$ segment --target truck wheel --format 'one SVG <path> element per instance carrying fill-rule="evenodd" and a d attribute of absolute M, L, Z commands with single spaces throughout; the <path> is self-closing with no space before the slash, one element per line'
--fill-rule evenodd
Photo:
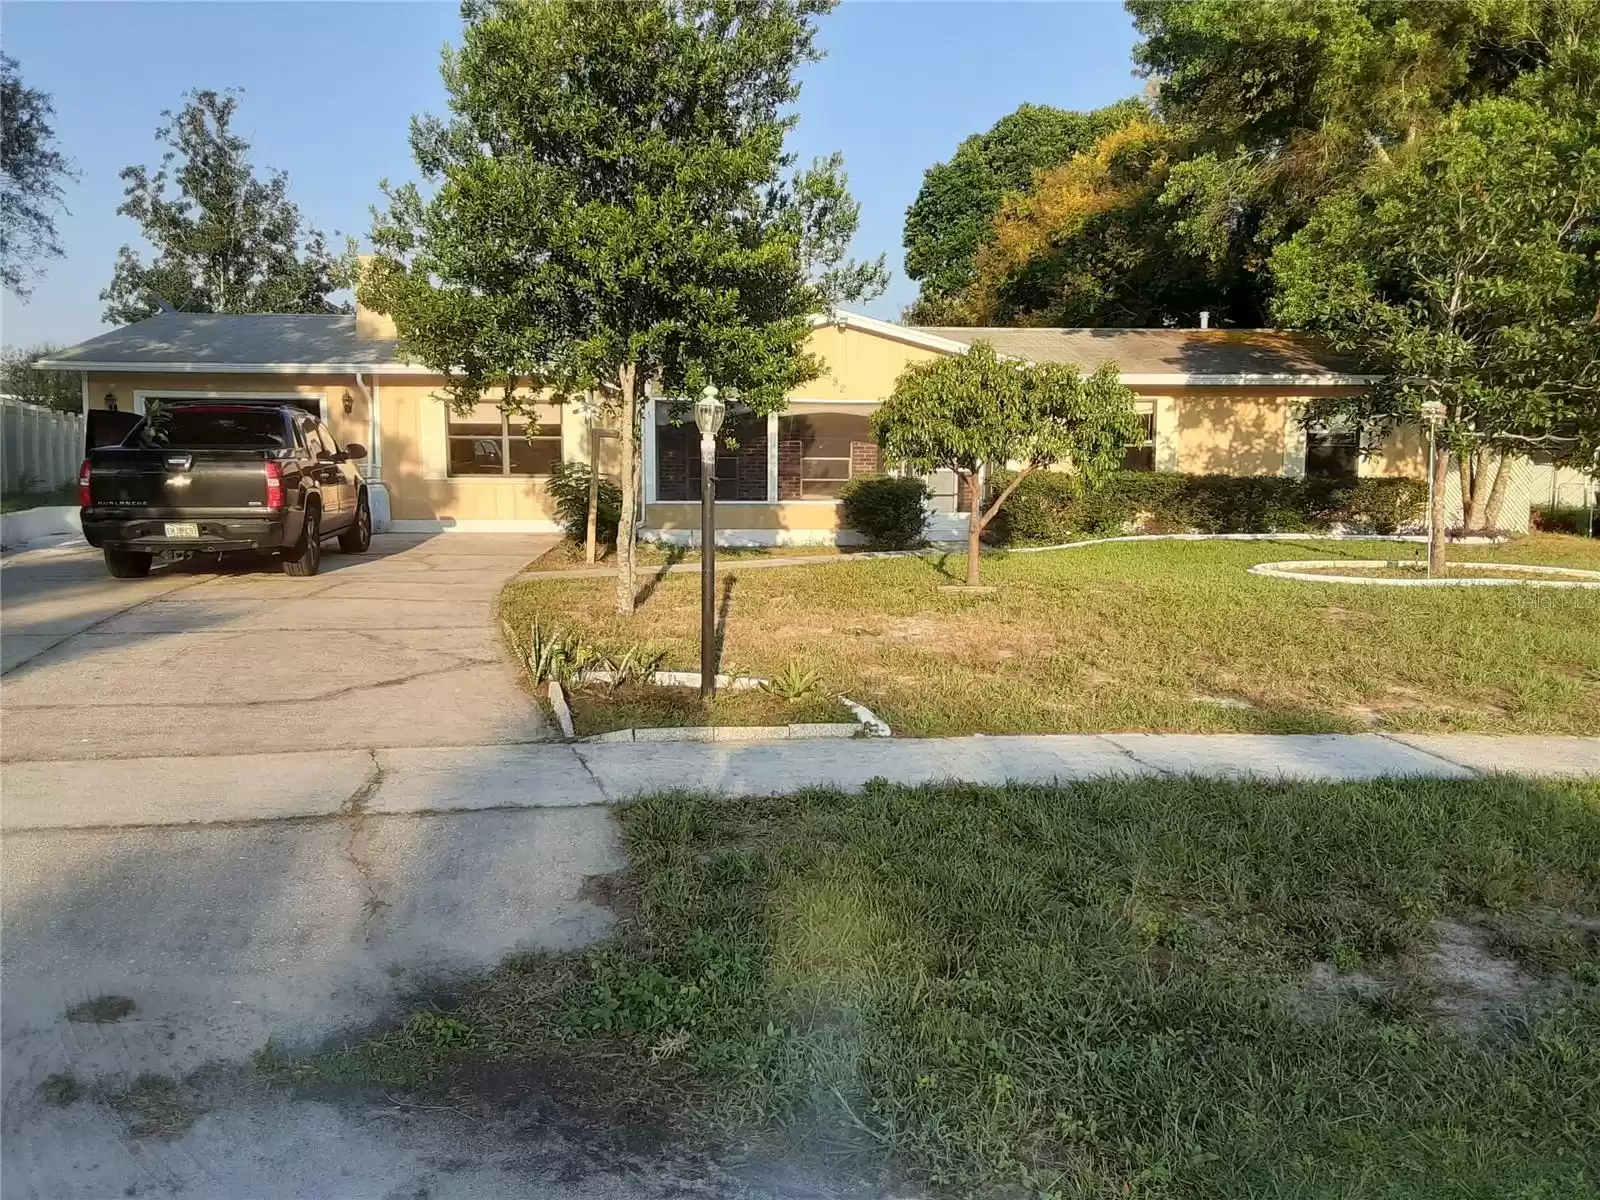
<path fill-rule="evenodd" d="M 358 506 L 354 521 L 348 529 L 339 535 L 339 545 L 341 550 L 348 553 L 365 553 L 370 545 L 372 532 L 370 511 L 367 497 L 364 492 L 358 502 Z"/>
<path fill-rule="evenodd" d="M 112 577 L 121 579 L 142 578 L 149 576 L 152 565 L 153 555 L 149 553 L 121 550 L 107 549 L 102 550 L 107 570 Z"/>
<path fill-rule="evenodd" d="M 316 575 L 320 567 L 321 547 L 320 509 L 313 505 L 307 508 L 301 537 L 293 548 L 281 552 L 284 573 L 288 575 L 304 577 Z"/>

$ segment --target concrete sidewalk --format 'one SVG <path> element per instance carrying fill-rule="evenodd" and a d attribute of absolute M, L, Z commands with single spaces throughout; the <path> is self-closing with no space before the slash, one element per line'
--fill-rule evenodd
<path fill-rule="evenodd" d="M 239 755 L 9 763 L 0 826 L 7 830 L 119 827 L 504 809 L 557 808 L 612 804 L 665 788 L 704 789 L 730 795 L 774 794 L 808 786 L 860 787 L 875 776 L 910 784 L 952 780 L 989 784 L 1177 774 L 1317 780 L 1357 780 L 1397 776 L 1461 778 L 1500 772 L 1542 777 L 1600 777 L 1600 738 L 1456 735 L 1199 735 L 1111 734 L 1014 736 L 765 743 L 505 744 Z"/>

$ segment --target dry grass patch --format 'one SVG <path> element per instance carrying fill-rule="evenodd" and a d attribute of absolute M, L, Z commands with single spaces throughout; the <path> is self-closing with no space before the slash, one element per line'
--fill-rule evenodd
<path fill-rule="evenodd" d="M 943 593 L 939 586 L 963 575 L 961 556 L 942 555 L 741 571 L 736 560 L 719 568 L 718 593 L 727 612 L 722 669 L 768 677 L 794 661 L 821 672 L 826 690 L 866 703 L 900 735 L 1130 730 L 1201 732 L 1349 732 L 1368 728 L 1590 734 L 1600 699 L 1600 592 L 1550 589 L 1355 589 L 1250 576 L 1245 568 L 1263 561 L 1341 557 L 1393 559 L 1423 549 L 1390 542 L 1120 543 L 1039 554 L 986 556 L 983 577 L 1000 590 L 984 597 Z M 692 573 L 662 577 L 629 622 L 615 616 L 610 579 L 526 581 L 508 587 L 502 605 L 514 628 L 537 618 L 606 642 L 648 641 L 668 648 L 670 667 L 693 670 L 698 663 L 699 577 Z M 1472 558 L 1600 568 L 1600 542 L 1538 534 L 1501 547 L 1472 547 Z M 1249 706 L 1211 704 L 1217 695 Z"/>
<path fill-rule="evenodd" d="M 646 685 L 625 685 L 574 689 L 567 693 L 576 733 L 580 737 L 629 728 L 707 726 L 775 726 L 803 723 L 855 723 L 855 717 L 833 698 L 819 695 L 792 701 L 759 690 L 721 691 L 708 703 L 701 701 L 697 689 Z"/>

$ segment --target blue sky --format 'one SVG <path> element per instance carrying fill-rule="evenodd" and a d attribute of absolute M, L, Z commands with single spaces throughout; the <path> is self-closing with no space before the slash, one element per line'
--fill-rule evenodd
<path fill-rule="evenodd" d="M 152 134 L 163 108 L 174 107 L 190 87 L 244 88 L 237 127 L 250 138 L 257 166 L 288 171 L 293 197 L 316 226 L 363 237 L 380 178 L 409 179 L 415 174 L 405 138 L 411 114 L 444 109 L 437 69 L 439 49 L 459 31 L 457 7 L 448 3 L 212 2 L 204 3 L 6 3 L 0 6 L 0 36 L 29 84 L 53 94 L 59 142 L 82 174 L 66 195 L 70 214 L 59 221 L 67 258 L 51 262 L 26 305 L 7 292 L 0 301 L 0 337 L 6 345 L 76 341 L 102 330 L 99 298 L 121 243 L 139 244 L 132 222 L 116 216 L 122 166 L 160 159 Z M 894 277 L 889 292 L 868 308 L 873 315 L 893 318 L 917 291 L 902 271 L 902 220 L 926 168 L 1024 101 L 1074 108 L 1094 108 L 1141 90 L 1131 71 L 1132 26 L 1119 3 L 919 3 L 859 0 L 839 6 L 819 27 L 829 57 L 807 69 L 791 148 L 804 158 L 841 149 L 863 214 L 855 252 L 866 257 L 887 250 Z"/>

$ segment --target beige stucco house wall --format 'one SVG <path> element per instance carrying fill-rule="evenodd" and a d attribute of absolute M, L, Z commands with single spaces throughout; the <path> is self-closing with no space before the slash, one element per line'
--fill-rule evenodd
<path fill-rule="evenodd" d="M 217 362 L 100 365 L 106 358 L 129 355 L 130 336 L 144 327 L 258 319 L 165 315 L 63 351 L 62 369 L 81 361 L 85 409 L 141 410 L 151 396 L 312 400 L 340 441 L 368 447 L 367 474 L 379 523 L 400 530 L 555 531 L 555 514 L 546 476 L 451 475 L 442 377 L 403 363 L 395 349 L 391 324 L 363 311 L 354 317 L 259 318 L 264 321 L 326 322 L 350 365 Z M 832 541 L 839 536 L 838 505 L 827 493 L 845 474 L 876 468 L 875 451 L 854 440 L 831 459 L 795 451 L 797 422 L 865 430 L 864 420 L 892 391 L 897 377 L 910 365 L 965 351 L 966 345 L 947 336 L 847 314 L 817 320 L 807 348 L 821 361 L 822 374 L 791 392 L 785 413 L 750 426 L 764 442 L 766 486 L 758 459 L 744 459 L 743 499 L 718 500 L 718 527 L 732 540 L 772 543 Z M 1153 423 L 1152 462 L 1157 471 L 1298 475 L 1304 471 L 1305 435 L 1298 418 L 1301 405 L 1314 397 L 1358 389 L 1341 377 L 1310 372 L 1258 382 L 1252 377 L 1198 376 L 1145 371 L 1124 377 Z M 679 475 L 663 495 L 660 466 L 664 440 L 675 439 L 680 464 L 685 452 L 684 431 L 670 424 L 665 400 L 647 401 L 642 440 L 643 534 L 682 541 L 697 536 L 700 518 L 697 490 Z M 536 422 L 559 428 L 559 458 L 570 463 L 588 461 L 590 434 L 577 405 L 549 397 L 533 411 Z M 1426 450 L 1414 430 L 1403 430 L 1361 464 L 1361 474 L 1423 474 Z M 941 511 L 934 515 L 934 536 L 957 536 L 964 525 L 949 480 L 934 480 Z M 619 469 L 615 436 L 599 440 L 601 470 L 613 477 Z M 808 479 L 814 469 L 828 478 Z"/>

